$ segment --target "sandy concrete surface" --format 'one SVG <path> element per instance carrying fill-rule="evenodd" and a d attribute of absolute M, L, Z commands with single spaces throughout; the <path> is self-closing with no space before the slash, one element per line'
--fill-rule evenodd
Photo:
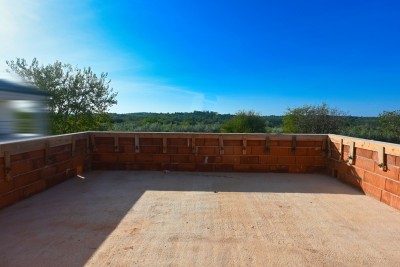
<path fill-rule="evenodd" d="M 74 178 L 53 188 L 0 211 L 0 266 L 255 266 L 338 266 L 400 266 L 400 212 L 393 209 L 330 177 L 324 175 L 231 173 L 135 172 L 120 171 L 108 172 L 95 171 L 84 174 L 84 178 Z"/>

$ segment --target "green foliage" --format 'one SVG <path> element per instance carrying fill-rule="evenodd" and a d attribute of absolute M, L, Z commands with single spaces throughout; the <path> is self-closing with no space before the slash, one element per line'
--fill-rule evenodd
<path fill-rule="evenodd" d="M 51 133 L 58 134 L 91 130 L 103 130 L 107 128 L 110 118 L 107 112 L 109 107 L 117 103 L 116 98 L 116 94 L 110 86 L 110 80 L 107 80 L 108 73 L 102 73 L 98 76 L 92 72 L 91 67 L 82 69 L 74 68 L 69 64 L 64 64 L 58 61 L 52 64 L 44 65 L 39 65 L 37 58 L 33 59 L 30 65 L 23 59 L 18 58 L 14 61 L 5 61 L 10 69 L 28 82 L 51 95 L 48 103 L 50 114 L 50 121 Z"/>
<path fill-rule="evenodd" d="M 343 112 L 333 108 L 328 107 L 324 102 L 321 106 L 304 105 L 304 106 L 292 109 L 289 108 L 284 117 L 283 122 L 283 131 L 290 133 L 308 133 L 317 134 L 338 133 L 345 124 L 346 117 Z"/>
<path fill-rule="evenodd" d="M 234 117 L 224 123 L 221 128 L 221 132 L 228 133 L 265 133 L 267 124 L 265 118 L 262 117 L 257 113 L 253 111 L 239 111 Z"/>
<path fill-rule="evenodd" d="M 385 111 L 379 115 L 379 121 L 382 131 L 386 132 L 387 133 L 396 135 L 400 136 L 400 110 L 396 110 L 398 111 Z"/>

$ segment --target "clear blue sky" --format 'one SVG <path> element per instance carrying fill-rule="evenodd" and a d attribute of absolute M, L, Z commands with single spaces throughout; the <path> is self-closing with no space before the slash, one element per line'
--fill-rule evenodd
<path fill-rule="evenodd" d="M 1 42 L 0 46 L 1 76 L 6 76 L 4 61 L 18 57 L 23 57 L 29 60 L 36 56 L 42 64 L 60 60 L 80 67 L 91 66 L 97 72 L 108 72 L 120 102 L 110 110 L 118 113 L 141 112 L 167 112 L 209 110 L 221 113 L 234 113 L 239 110 L 254 110 L 266 115 L 279 115 L 284 113 L 288 107 L 326 103 L 352 115 L 371 116 L 377 115 L 384 110 L 400 110 L 400 1 L 323 1 L 284 1 L 195 1 L 177 0 L 119 1 L 81 0 L 65 1 L 1 0 L 0 5 L 0 15 L 3 19 L 0 31 Z"/>

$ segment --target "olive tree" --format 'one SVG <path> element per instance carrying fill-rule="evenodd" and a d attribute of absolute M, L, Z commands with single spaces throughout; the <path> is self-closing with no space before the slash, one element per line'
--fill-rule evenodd
<path fill-rule="evenodd" d="M 109 107 L 117 103 L 116 97 L 117 95 L 110 86 L 111 81 L 107 79 L 108 73 L 101 73 L 99 76 L 94 73 L 90 67 L 81 69 L 56 61 L 55 63 L 41 66 L 35 57 L 29 65 L 25 59 L 17 58 L 16 60 L 6 61 L 9 68 L 8 72 L 14 72 L 27 82 L 30 83 L 51 96 L 48 102 L 51 133 L 58 134 L 91 130 L 99 130 L 104 129 L 105 125 L 110 121 L 107 112 Z"/>
<path fill-rule="evenodd" d="M 381 129 L 388 134 L 393 134 L 399 136 L 400 134 L 400 110 L 396 110 L 398 111 L 383 111 L 379 116 L 379 120 Z"/>
<path fill-rule="evenodd" d="M 334 108 L 331 108 L 324 103 L 318 106 L 309 105 L 305 105 L 301 107 L 291 109 L 290 107 L 284 115 L 283 124 L 283 131 L 290 133 L 306 133 L 319 134 L 338 133 L 345 123 L 346 115 L 345 113 Z"/>
<path fill-rule="evenodd" d="M 263 133 L 266 131 L 266 127 L 267 123 L 265 119 L 257 113 L 253 111 L 240 111 L 235 114 L 236 115 L 224 123 L 221 127 L 221 131 L 225 133 Z"/>

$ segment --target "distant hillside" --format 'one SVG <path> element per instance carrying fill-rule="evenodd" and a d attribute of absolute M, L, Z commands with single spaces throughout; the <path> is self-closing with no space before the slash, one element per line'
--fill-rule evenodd
<path fill-rule="evenodd" d="M 195 111 L 193 112 L 157 113 L 146 112 L 122 114 L 110 113 L 114 131 L 115 130 L 124 131 L 180 131 L 219 132 L 220 125 L 234 116 L 233 114 L 218 114 L 217 112 L 205 111 Z M 346 129 L 359 129 L 360 127 L 364 129 L 376 129 L 379 125 L 378 117 L 365 117 L 349 116 L 346 121 Z M 267 120 L 268 124 L 267 132 L 281 132 L 284 116 L 279 116 L 272 115 L 268 116 L 262 116 Z"/>

